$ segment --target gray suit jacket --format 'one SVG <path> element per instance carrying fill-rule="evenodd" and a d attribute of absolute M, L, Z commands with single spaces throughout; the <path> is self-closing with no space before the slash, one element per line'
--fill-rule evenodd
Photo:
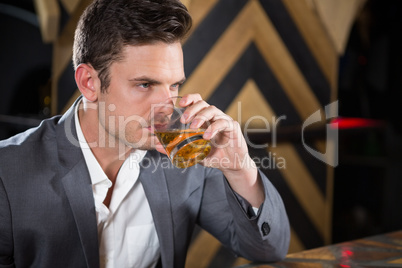
<path fill-rule="evenodd" d="M 99 267 L 98 236 L 94 201 L 89 173 L 82 153 L 76 142 L 76 132 L 74 124 L 74 106 L 63 116 L 43 121 L 40 126 L 0 142 L 0 267 Z M 262 174 L 265 190 L 266 199 L 257 216 L 248 213 L 249 208 L 246 202 L 232 191 L 219 170 L 207 168 L 197 165 L 185 170 L 173 168 L 165 157 L 155 151 L 149 151 L 141 164 L 140 177 L 151 208 L 161 247 L 161 262 L 163 267 L 184 267 L 186 254 L 196 223 L 216 237 L 226 246 L 232 249 L 234 253 L 254 261 L 273 261 L 283 258 L 287 251 L 289 240 L 289 224 L 281 198 L 267 178 Z"/>

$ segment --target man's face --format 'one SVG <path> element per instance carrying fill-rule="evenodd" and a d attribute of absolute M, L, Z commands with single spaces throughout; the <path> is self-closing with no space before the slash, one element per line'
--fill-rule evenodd
<path fill-rule="evenodd" d="M 99 104 L 99 119 L 101 128 L 106 131 L 104 138 L 125 144 L 131 147 L 146 150 L 154 148 L 156 138 L 152 134 L 150 128 L 150 116 L 152 105 L 163 101 L 170 97 L 178 95 L 178 89 L 185 79 L 183 64 L 182 48 L 180 43 L 166 44 L 160 42 L 152 45 L 132 46 L 125 46 L 123 53 L 123 60 L 113 63 L 110 67 L 110 85 L 106 93 L 100 93 L 98 98 Z"/>

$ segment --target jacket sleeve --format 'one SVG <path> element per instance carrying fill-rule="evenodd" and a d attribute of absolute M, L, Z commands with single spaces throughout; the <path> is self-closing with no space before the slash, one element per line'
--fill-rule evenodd
<path fill-rule="evenodd" d="M 263 182 L 265 194 L 265 198 L 264 202 L 259 209 L 257 215 L 254 214 L 253 210 L 246 200 L 236 193 L 230 188 L 229 184 L 219 170 L 214 169 L 209 171 L 206 180 L 204 190 L 204 197 L 200 208 L 199 221 L 200 226 L 213 235 L 236 254 L 254 262 L 271 262 L 283 259 L 287 253 L 290 239 L 290 230 L 289 223 L 284 205 L 280 196 L 276 189 L 264 174 L 260 170 L 259 172 Z"/>
<path fill-rule="evenodd" d="M 11 216 L 9 203 L 5 189 L 1 177 L 0 179 L 0 268 L 14 267 L 13 252 L 13 242 L 11 220 Z"/>

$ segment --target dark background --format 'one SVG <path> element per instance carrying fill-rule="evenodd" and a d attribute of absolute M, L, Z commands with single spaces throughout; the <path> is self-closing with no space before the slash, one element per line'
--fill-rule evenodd
<path fill-rule="evenodd" d="M 369 0 L 353 26 L 345 54 L 340 58 L 338 90 L 339 115 L 343 117 L 355 117 L 379 120 L 384 123 L 384 127 L 346 130 L 340 130 L 339 165 L 335 170 L 333 218 L 333 243 L 401 229 L 402 225 L 402 215 L 400 207 L 402 203 L 402 126 L 400 122 L 402 98 L 402 0 Z M 39 120 L 50 116 L 49 105 L 51 70 L 52 45 L 42 43 L 41 37 L 33 4 L 31 0 L 0 0 L 0 139 L 6 138 L 25 129 Z M 3 115 L 17 116 L 11 119 Z"/>
<path fill-rule="evenodd" d="M 339 115 L 347 117 L 356 117 L 383 120 L 387 127 L 368 131 L 346 131 L 340 132 L 340 164 L 335 170 L 334 212 L 333 221 L 333 241 L 337 242 L 374 234 L 401 229 L 402 225 L 401 201 L 402 185 L 402 156 L 402 144 L 401 140 L 402 128 L 401 119 L 402 93 L 402 41 L 401 37 L 402 29 L 402 1 L 369 0 L 358 18 L 352 30 L 346 51 L 340 60 L 338 97 L 339 101 Z"/>

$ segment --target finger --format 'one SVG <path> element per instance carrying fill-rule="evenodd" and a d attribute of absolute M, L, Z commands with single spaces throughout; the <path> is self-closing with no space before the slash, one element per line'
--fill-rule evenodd
<path fill-rule="evenodd" d="M 191 126 L 189 127 L 194 128 L 200 128 L 202 125 L 204 129 L 205 128 L 206 128 L 214 122 L 220 119 L 231 120 L 232 120 L 230 117 L 225 114 L 220 110 L 214 106 L 208 106 L 196 114 L 192 120 Z"/>
<path fill-rule="evenodd" d="M 204 133 L 203 138 L 209 140 L 215 137 L 218 133 L 223 132 L 232 132 L 237 129 L 236 128 L 236 122 L 228 116 L 224 117 L 222 117 L 222 118 L 215 121 L 206 129 Z"/>
<path fill-rule="evenodd" d="M 197 114 L 201 112 L 204 109 L 210 106 L 209 105 L 209 104 L 202 100 L 200 100 L 187 107 L 183 114 L 182 118 L 182 122 L 185 123 L 191 122 Z"/>
<path fill-rule="evenodd" d="M 202 98 L 200 94 L 188 94 L 181 97 L 180 104 L 182 107 L 186 107 L 192 104 L 201 100 L 202 100 Z"/>
<path fill-rule="evenodd" d="M 167 154 L 163 146 L 159 143 L 160 144 L 156 144 L 155 147 L 155 149 L 159 152 L 165 154 Z"/>

